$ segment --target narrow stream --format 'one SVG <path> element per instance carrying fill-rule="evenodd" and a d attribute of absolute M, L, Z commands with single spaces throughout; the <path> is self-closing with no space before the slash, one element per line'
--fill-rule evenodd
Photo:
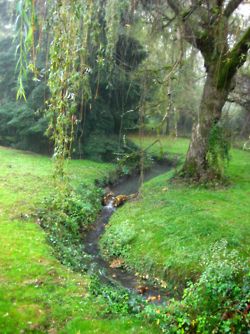
<path fill-rule="evenodd" d="M 105 206 L 103 206 L 102 210 L 96 221 L 92 226 L 92 229 L 85 235 L 84 240 L 85 250 L 92 258 L 90 271 L 91 271 L 98 275 L 102 282 L 107 283 L 115 284 L 142 295 L 149 300 L 159 301 L 159 302 L 167 296 L 167 291 L 154 285 L 150 285 L 147 281 L 135 275 L 136 274 L 121 267 L 117 268 L 112 268 L 109 262 L 104 259 L 101 255 L 98 243 L 101 236 L 104 233 L 105 227 L 108 223 L 111 216 L 116 209 L 113 206 L 111 201 Z M 140 179 L 140 175 L 135 175 L 131 176 L 123 177 L 116 185 L 109 187 L 111 192 L 116 196 L 121 194 L 128 195 L 136 193 L 139 189 Z M 168 171 L 172 167 L 168 164 L 164 163 L 156 163 L 149 171 L 145 171 L 144 176 L 144 181 L 147 181 L 153 178 Z"/>

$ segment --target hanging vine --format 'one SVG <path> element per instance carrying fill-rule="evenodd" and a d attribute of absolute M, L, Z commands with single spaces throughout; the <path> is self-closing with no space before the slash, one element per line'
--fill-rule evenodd
<path fill-rule="evenodd" d="M 50 97 L 47 103 L 47 111 L 50 121 L 47 133 L 53 141 L 54 145 L 55 175 L 63 177 L 65 173 L 64 161 L 70 158 L 76 124 L 81 122 L 84 116 L 84 106 L 88 102 L 90 103 L 93 96 L 89 78 L 93 68 L 97 63 L 97 68 L 106 70 L 113 61 L 113 56 L 119 33 L 120 20 L 122 15 L 129 5 L 129 0 L 121 2 L 117 0 L 108 0 L 103 14 L 104 3 L 100 0 L 76 1 L 62 0 L 49 1 L 44 3 L 38 0 L 19 0 L 18 7 L 17 32 L 19 41 L 18 50 L 18 98 L 25 97 L 25 89 L 23 83 L 29 69 L 37 75 L 36 62 L 36 48 L 35 31 L 40 22 L 49 33 L 50 43 L 49 47 L 48 82 L 47 82 L 50 92 Z M 38 18 L 40 14 L 46 12 L 48 16 L 39 22 Z M 98 81 L 94 97 L 98 94 Z M 37 44 L 40 48 L 40 35 Z M 39 32 L 43 29 L 38 27 Z M 91 51 L 91 61 L 89 55 Z"/>
<path fill-rule="evenodd" d="M 78 93 L 80 85 L 80 77 L 81 73 L 78 69 L 79 51 L 79 41 L 78 39 L 80 27 L 80 8 L 77 0 L 71 3 L 67 1 L 62 1 L 55 4 L 52 17 L 50 24 L 52 28 L 51 32 L 53 37 L 50 47 L 50 62 L 48 84 L 50 90 L 51 96 L 48 102 L 48 110 L 51 121 L 47 132 L 54 141 L 54 155 L 56 171 L 56 175 L 64 176 L 64 160 L 70 157 L 71 148 L 74 135 L 74 130 L 77 120 L 76 114 L 77 108 L 77 102 L 76 97 Z"/>
<path fill-rule="evenodd" d="M 18 82 L 17 99 L 23 98 L 26 100 L 25 90 L 24 85 L 24 81 L 27 77 L 28 70 L 30 66 L 29 59 L 29 55 L 31 52 L 33 62 L 35 65 L 35 43 L 34 39 L 35 29 L 35 21 L 36 17 L 35 12 L 35 4 L 34 0 L 20 0 L 17 5 L 17 9 L 16 28 L 16 35 L 15 37 L 19 42 L 16 49 L 16 54 L 17 60 L 16 69 L 18 72 L 17 80 Z"/>

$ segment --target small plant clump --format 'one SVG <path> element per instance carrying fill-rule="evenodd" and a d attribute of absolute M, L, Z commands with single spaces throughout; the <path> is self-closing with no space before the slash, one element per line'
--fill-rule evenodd
<path fill-rule="evenodd" d="M 204 261 L 205 269 L 196 283 L 191 283 L 184 291 L 183 297 L 181 301 L 171 300 L 166 307 L 158 307 L 154 305 L 148 305 L 143 312 L 145 316 L 156 321 L 164 333 L 174 333 L 180 334 L 185 333 L 189 334 L 193 333 L 214 334 L 237 333 L 247 333 L 250 325 L 250 270 L 246 263 L 242 262 L 237 252 L 228 250 L 226 241 L 222 240 L 213 246 L 210 253 Z"/>
<path fill-rule="evenodd" d="M 135 314 L 139 315 L 142 310 L 145 306 L 146 301 L 142 299 L 142 297 L 126 289 L 121 287 L 116 284 L 112 285 L 105 284 L 101 282 L 99 278 L 93 275 L 92 275 L 90 280 L 89 289 L 90 293 L 100 299 L 104 299 L 106 307 L 104 308 L 102 312 L 104 316 L 111 315 L 121 315 L 125 316 L 131 314 Z"/>
<path fill-rule="evenodd" d="M 49 243 L 53 246 L 54 251 L 57 257 L 63 264 L 77 271 L 83 271 L 87 269 L 87 265 L 89 261 L 89 256 L 84 251 L 84 246 L 82 240 L 81 235 L 95 219 L 100 209 L 101 205 L 100 198 L 102 193 L 101 189 L 84 185 L 80 185 L 75 191 L 73 188 L 68 187 L 62 191 L 55 192 L 44 200 L 38 212 L 39 220 L 40 225 L 45 229 Z"/>

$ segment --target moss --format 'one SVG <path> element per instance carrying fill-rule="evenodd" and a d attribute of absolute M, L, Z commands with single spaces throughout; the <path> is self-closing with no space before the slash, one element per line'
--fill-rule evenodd
<path fill-rule="evenodd" d="M 228 54 L 223 58 L 219 68 L 217 79 L 217 88 L 220 89 L 227 89 L 229 88 L 231 84 L 231 80 L 235 74 L 238 68 L 242 66 L 244 63 L 246 59 L 250 43 L 250 29 L 249 27 L 238 42 Z"/>

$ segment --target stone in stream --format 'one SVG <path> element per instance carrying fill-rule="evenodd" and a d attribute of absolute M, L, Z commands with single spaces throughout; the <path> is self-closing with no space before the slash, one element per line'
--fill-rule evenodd
<path fill-rule="evenodd" d="M 113 192 L 108 192 L 103 198 L 102 204 L 106 206 L 111 204 L 115 207 L 121 206 L 123 204 L 127 201 L 133 198 L 136 198 L 138 194 L 137 193 L 129 195 L 124 195 L 122 194 L 115 196 Z"/>
<path fill-rule="evenodd" d="M 122 259 L 116 258 L 118 259 L 115 259 L 111 262 L 110 267 L 111 268 L 121 268 L 123 266 L 124 262 Z"/>

